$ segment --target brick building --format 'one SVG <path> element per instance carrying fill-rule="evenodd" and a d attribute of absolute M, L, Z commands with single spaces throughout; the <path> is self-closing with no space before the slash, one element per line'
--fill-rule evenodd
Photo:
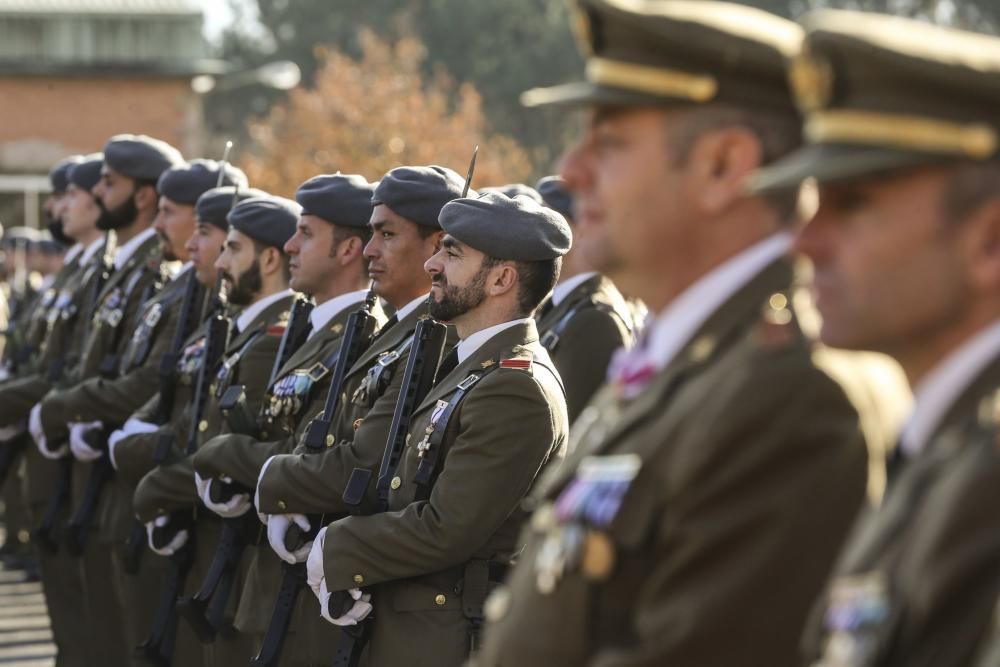
<path fill-rule="evenodd" d="M 202 15 L 194 0 L 0 0 L 0 218 L 8 224 L 37 224 L 37 191 L 47 187 L 43 176 L 55 161 L 68 154 L 98 151 L 109 136 L 122 132 L 145 133 L 167 140 L 189 155 L 200 155 L 204 136 L 201 102 L 190 86 L 193 75 L 221 71 L 220 62 L 207 60 L 207 48 L 202 35 Z"/>

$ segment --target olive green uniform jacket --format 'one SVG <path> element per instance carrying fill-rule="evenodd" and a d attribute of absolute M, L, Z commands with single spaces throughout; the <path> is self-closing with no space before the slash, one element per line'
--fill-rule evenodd
<path fill-rule="evenodd" d="M 858 415 L 843 389 L 813 363 L 811 342 L 802 334 L 791 310 L 782 306 L 794 276 L 790 262 L 781 259 L 766 268 L 713 313 L 682 350 L 635 395 L 605 386 L 574 425 L 567 462 L 541 483 L 531 502 L 537 507 L 525 535 L 526 546 L 507 583 L 487 601 L 485 641 L 475 665 L 531 667 L 544 665 L 789 667 L 799 664 L 799 640 L 807 614 L 832 567 L 834 558 L 864 498 L 867 461 Z"/>
<path fill-rule="evenodd" d="M 371 592 L 375 616 L 368 663 L 373 666 L 402 664 L 440 667 L 463 664 L 471 645 L 472 620 L 488 589 L 518 552 L 517 536 L 526 515 L 520 505 L 542 469 L 562 459 L 568 430 L 564 393 L 559 376 L 539 341 L 534 321 L 528 321 L 499 332 L 439 381 L 414 412 L 405 448 L 391 484 L 386 513 L 344 518 L 328 526 L 324 544 L 324 574 L 331 592 L 362 586 Z M 473 374 L 482 374 L 447 419 L 441 405 L 455 396 L 459 385 Z M 417 446 L 430 427 L 444 430 L 439 444 L 421 455 Z M 423 462 L 431 474 L 426 485 L 420 484 L 419 470 Z M 473 570 L 483 577 L 472 584 Z"/>
<path fill-rule="evenodd" d="M 336 445 L 316 454 L 308 453 L 301 446 L 295 453 L 273 459 L 258 486 L 259 510 L 269 514 L 291 513 L 340 515 L 357 512 L 359 508 L 346 505 L 342 497 L 354 468 L 376 469 L 381 461 L 402 382 L 409 351 L 405 349 L 411 339 L 420 318 L 426 316 L 427 306 L 420 306 L 380 335 L 346 375 L 341 398 L 343 409 L 338 412 L 331 430 L 337 434 Z M 372 390 L 358 390 L 371 370 L 391 359 L 396 360 L 384 371 L 392 377 L 384 377 L 384 385 Z M 454 329 L 450 326 L 444 349 L 449 350 L 458 339 Z"/>
<path fill-rule="evenodd" d="M 542 305 L 536 315 L 541 343 L 546 347 L 566 387 L 569 420 L 572 424 L 605 380 L 608 366 L 615 351 L 620 348 L 631 346 L 635 329 L 628 305 L 613 283 L 607 278 L 598 274 L 578 285 L 556 305 L 548 307 L 549 301 Z"/>
<path fill-rule="evenodd" d="M 81 353 L 80 344 L 85 330 L 83 313 L 87 310 L 87 301 L 93 296 L 93 283 L 102 254 L 99 249 L 83 266 L 75 260 L 63 268 L 69 272 L 65 280 L 54 283 L 55 296 L 48 308 L 38 313 L 44 317 L 45 336 L 39 343 L 38 350 L 27 369 L 0 385 L 0 425 L 7 426 L 26 419 L 32 407 L 38 403 L 67 370 L 78 362 Z"/>
<path fill-rule="evenodd" d="M 890 466 L 890 482 L 882 505 L 864 515 L 842 555 L 828 592 L 815 611 L 806 638 L 807 652 L 816 665 L 856 665 L 860 667 L 956 667 L 970 665 L 991 626 L 991 618 L 1000 588 L 1000 478 L 1000 449 L 997 437 L 998 398 L 995 393 L 1000 384 L 1000 359 L 995 360 L 968 386 L 946 414 L 923 450 L 910 459 L 900 452 Z"/>

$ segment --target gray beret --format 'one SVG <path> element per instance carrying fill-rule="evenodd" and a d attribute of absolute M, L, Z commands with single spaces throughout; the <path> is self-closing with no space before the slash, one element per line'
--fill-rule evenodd
<path fill-rule="evenodd" d="M 370 219 L 373 208 L 372 199 L 375 187 L 360 175 L 346 175 L 336 174 L 315 176 L 302 184 L 298 189 L 295 196 L 296 200 L 303 208 L 303 215 L 310 214 L 336 225 L 357 228 L 366 228 Z"/>
<path fill-rule="evenodd" d="M 217 186 L 223 164 L 212 160 L 197 159 L 184 164 L 173 167 L 163 172 L 157 183 L 157 190 L 160 195 L 180 204 L 194 205 L 203 193 Z M 243 189 L 247 186 L 247 178 L 241 170 L 226 163 L 221 185 L 237 185 Z"/>
<path fill-rule="evenodd" d="M 570 221 L 573 216 L 573 199 L 572 194 L 567 187 L 564 179 L 559 176 L 548 176 L 541 179 L 537 184 L 536 188 L 542 198 L 545 205 L 560 213 Z"/>
<path fill-rule="evenodd" d="M 129 178 L 143 181 L 156 182 L 165 170 L 184 163 L 182 155 L 177 149 L 162 141 L 143 135 L 120 134 L 111 138 L 104 147 L 105 163 L 113 170 Z"/>
<path fill-rule="evenodd" d="M 413 167 L 407 166 L 396 168 L 387 173 L 379 183 L 372 198 L 372 205 L 384 205 L 400 216 L 422 226 L 440 228 L 439 217 L 442 209 L 448 202 L 461 197 L 465 183 L 463 178 L 449 168 L 437 166 L 425 166 Z M 470 190 L 469 196 L 476 196 L 476 192 Z"/>
<path fill-rule="evenodd" d="M 213 225 L 225 231 L 229 228 L 227 216 L 236 203 L 252 198 L 267 197 L 267 193 L 261 190 L 250 188 L 236 188 L 232 186 L 222 186 L 205 191 L 198 199 L 195 205 L 196 217 L 200 222 Z"/>
<path fill-rule="evenodd" d="M 95 187 L 100 180 L 101 176 L 101 170 L 104 160 L 104 156 L 100 153 L 94 153 L 84 157 L 82 161 L 74 165 L 69 172 L 68 177 L 69 182 L 78 187 L 89 192 Z"/>
<path fill-rule="evenodd" d="M 442 229 L 459 241 L 497 259 L 521 261 L 534 261 L 549 260 L 566 254 L 572 245 L 572 231 L 562 215 L 524 196 L 511 198 L 499 193 L 487 193 L 475 199 L 469 198 L 454 200 L 442 209 L 440 220 Z"/>
<path fill-rule="evenodd" d="M 541 195 L 533 188 L 525 184 L 517 183 L 500 186 L 480 188 L 479 194 L 490 192 L 500 193 L 505 195 L 510 198 L 513 198 L 520 195 L 529 197 L 538 203 L 544 203 Z"/>
<path fill-rule="evenodd" d="M 49 178 L 52 189 L 54 193 L 62 193 L 66 191 L 69 181 L 69 173 L 73 166 L 83 161 L 83 155 L 73 155 L 58 162 L 49 172 Z"/>
<path fill-rule="evenodd" d="M 253 197 L 240 202 L 228 213 L 227 220 L 232 228 L 262 243 L 281 249 L 295 232 L 302 208 L 295 202 L 281 197 L 267 195 L 262 197 Z"/>

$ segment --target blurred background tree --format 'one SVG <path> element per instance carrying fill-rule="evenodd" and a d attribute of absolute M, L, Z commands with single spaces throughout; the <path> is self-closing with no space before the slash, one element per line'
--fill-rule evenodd
<path fill-rule="evenodd" d="M 563 110 L 524 110 L 517 99 L 523 90 L 579 78 L 583 66 L 573 38 L 565 0 L 255 0 L 228 0 L 235 19 L 219 40 L 221 55 L 240 69 L 248 69 L 272 60 L 289 59 L 302 68 L 304 90 L 294 91 L 289 99 L 308 98 L 313 106 L 329 102 L 307 94 L 317 84 L 327 58 L 343 66 L 334 54 L 357 59 L 372 57 L 369 34 L 389 45 L 406 42 L 416 59 L 412 76 L 421 73 L 427 96 L 443 103 L 444 109 L 424 118 L 443 118 L 453 112 L 469 120 L 470 99 L 477 99 L 474 135 L 486 138 L 495 133 L 506 138 L 505 145 L 520 145 L 530 166 L 498 177 L 503 183 L 547 174 L 573 134 L 576 115 Z M 426 124 L 416 125 L 412 136 L 409 128 L 378 116 L 405 117 L 405 101 L 383 93 L 370 80 L 358 98 L 340 100 L 345 105 L 337 113 L 347 113 L 346 103 L 364 104 L 364 113 L 353 114 L 351 131 L 364 138 L 370 150 L 384 150 L 393 136 L 406 142 L 406 152 L 375 155 L 372 166 L 410 157 L 425 162 L 449 162 L 456 143 Z M 996 32 L 1000 22 L 1000 4 L 995 0 L 743 0 L 747 3 L 793 19 L 818 7 L 856 8 L 893 13 L 985 32 Z M 294 104 L 268 117 L 271 107 L 287 94 L 254 86 L 208 94 L 205 105 L 210 136 L 237 138 L 237 148 L 265 155 L 262 144 L 255 147 L 249 133 L 251 126 L 258 141 L 264 141 L 269 132 L 253 119 L 281 123 L 281 114 L 293 113 Z M 347 156 L 346 147 L 333 151 L 315 135 L 300 141 L 312 141 L 311 154 Z M 339 81 L 326 81 L 326 95 L 344 96 Z M 315 164 L 313 171 L 346 167 L 329 161 Z M 284 127 L 284 141 L 298 139 L 295 126 Z M 393 128 L 399 132 L 376 143 L 374 134 Z M 502 157 L 498 163 L 520 164 L 521 158 Z M 363 98 L 376 95 L 380 104 L 369 104 Z M 484 149 L 483 161 L 493 160 Z M 282 158 L 293 159 L 289 149 Z M 461 166 L 465 158 L 448 166 Z M 398 54 L 396 46 L 384 47 Z"/>
<path fill-rule="evenodd" d="M 249 122 L 252 147 L 240 162 L 255 186 L 289 197 L 301 183 L 313 175 L 330 172 L 359 173 L 374 181 L 392 168 L 403 164 L 441 164 L 465 175 L 474 145 L 480 145 L 474 184 L 499 184 L 531 176 L 531 161 L 525 151 L 510 137 L 488 133 L 481 97 L 470 84 L 457 85 L 445 72 L 425 76 L 423 65 L 427 55 L 416 38 L 403 38 L 390 45 L 365 28 L 358 35 L 361 51 L 358 59 L 322 46 L 316 49 L 312 86 L 291 91 L 287 99 L 276 104 L 266 118 Z"/>

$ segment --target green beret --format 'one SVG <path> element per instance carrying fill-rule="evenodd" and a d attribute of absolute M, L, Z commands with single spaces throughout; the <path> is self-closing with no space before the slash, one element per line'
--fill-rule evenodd
<path fill-rule="evenodd" d="M 489 192 L 501 193 L 510 198 L 518 196 L 526 196 L 539 203 L 544 203 L 540 193 L 533 188 L 525 184 L 517 183 L 500 186 L 487 187 L 478 189 L 479 194 L 483 194 Z"/>
<path fill-rule="evenodd" d="M 232 208 L 239 202 L 249 199 L 269 196 L 266 192 L 252 188 L 236 188 L 232 186 L 223 186 L 205 191 L 198 199 L 195 205 L 195 213 L 198 221 L 215 226 L 225 231 L 230 227 L 226 218 Z"/>
<path fill-rule="evenodd" d="M 931 25 L 920 21 L 866 12 L 824 10 L 808 15 L 804 21 L 807 33 L 800 52 L 790 61 L 789 72 L 797 101 L 804 114 L 804 147 L 759 173 L 752 187 L 759 191 L 797 188 L 804 179 L 813 178 L 822 183 L 852 180 L 918 166 L 959 160 L 980 161 L 1000 159 L 1000 38 Z"/>
<path fill-rule="evenodd" d="M 462 196 L 465 180 L 455 172 L 445 167 L 433 166 L 409 166 L 397 167 L 386 174 L 375 189 L 371 202 L 374 206 L 384 205 L 400 216 L 417 224 L 427 227 L 440 228 L 439 216 L 443 207 L 449 202 Z M 470 191 L 469 195 L 476 196 L 475 191 Z"/>
<path fill-rule="evenodd" d="M 680 105 L 727 103 L 743 107 L 764 108 L 792 114 L 796 113 L 785 72 L 785 59 L 798 48 L 803 32 L 795 23 L 746 5 L 708 0 L 664 0 L 657 2 L 637 2 L 633 0 L 579 0 L 575 15 L 579 45 L 586 56 L 585 81 L 525 92 L 521 100 L 527 107 L 548 104 L 599 104 L 619 106 Z"/>
<path fill-rule="evenodd" d="M 448 203 L 441 211 L 440 222 L 442 229 L 460 242 L 497 259 L 520 261 L 534 261 L 551 260 L 566 254 L 572 245 L 572 231 L 561 214 L 525 196 L 511 198 L 499 193 L 487 193 L 476 198 L 461 198 Z"/>
<path fill-rule="evenodd" d="M 569 220 L 573 219 L 573 199 L 572 194 L 568 188 L 565 181 L 561 176 L 554 175 L 545 177 L 538 181 L 536 188 L 542 198 L 545 205 L 561 214 Z"/>
<path fill-rule="evenodd" d="M 295 196 L 296 200 L 303 208 L 302 215 L 314 215 L 330 223 L 345 227 L 366 229 L 373 210 L 372 199 L 375 187 L 360 175 L 335 175 L 319 175 L 309 179 L 298 188 Z"/>
<path fill-rule="evenodd" d="M 155 183 L 165 170 L 184 163 L 182 155 L 178 150 L 165 142 L 143 135 L 122 134 L 112 137 L 104 147 L 105 164 L 115 171 L 129 178 Z"/>
<path fill-rule="evenodd" d="M 100 153 L 94 153 L 84 157 L 81 162 L 73 165 L 69 172 L 68 177 L 69 182 L 81 189 L 91 192 L 100 180 L 101 176 L 101 169 L 104 162 L 104 156 Z"/>
<path fill-rule="evenodd" d="M 75 164 L 81 163 L 84 159 L 82 155 L 73 155 L 60 161 L 50 170 L 49 175 L 50 184 L 54 193 L 59 194 L 65 192 L 68 186 L 69 180 L 69 172 Z"/>
<path fill-rule="evenodd" d="M 157 183 L 157 190 L 160 195 L 180 204 L 194 205 L 203 193 L 219 185 L 231 185 L 244 188 L 248 185 L 246 175 L 239 169 L 229 164 L 224 164 L 211 160 L 198 159 L 173 167 L 163 172 Z M 221 184 L 219 182 L 220 171 L 224 172 Z"/>
<path fill-rule="evenodd" d="M 266 245 L 274 246 L 281 249 L 295 232 L 301 213 L 301 208 L 295 201 L 272 195 L 253 197 L 240 202 L 228 212 L 227 219 L 230 227 Z"/>

